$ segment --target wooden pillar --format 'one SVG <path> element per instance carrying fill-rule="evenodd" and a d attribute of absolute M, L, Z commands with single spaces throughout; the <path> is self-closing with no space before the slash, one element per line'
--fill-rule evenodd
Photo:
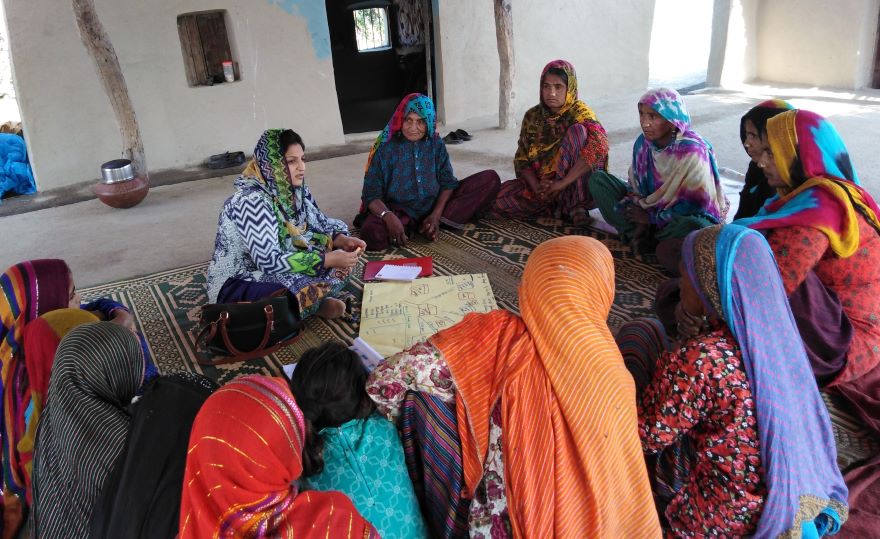
<path fill-rule="evenodd" d="M 500 64 L 499 92 L 499 127 L 505 129 L 515 124 L 513 113 L 515 94 L 513 87 L 515 76 L 515 65 L 511 8 L 512 0 L 494 0 L 494 9 L 496 29 L 496 35 Z"/>
<path fill-rule="evenodd" d="M 433 88 L 433 78 L 432 65 L 434 50 L 434 43 L 433 36 L 431 32 L 431 20 L 433 16 L 432 4 L 432 0 L 423 0 L 423 39 L 425 55 L 426 69 L 426 95 L 434 101 Z M 435 107 L 437 105 L 435 100 Z"/>
<path fill-rule="evenodd" d="M 123 139 L 123 155 L 132 162 L 133 169 L 136 175 L 149 179 L 143 146 L 135 113 L 115 50 L 104 28 L 97 16 L 93 0 L 72 0 L 73 9 L 81 38 L 90 56 L 95 63 L 104 89 L 109 99 Z"/>

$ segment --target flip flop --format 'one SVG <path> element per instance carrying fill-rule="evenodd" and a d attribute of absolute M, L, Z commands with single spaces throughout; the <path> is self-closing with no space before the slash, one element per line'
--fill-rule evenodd
<path fill-rule="evenodd" d="M 448 133 L 444 138 L 443 136 L 443 141 L 447 144 L 459 144 L 463 141 L 457 134 L 457 133 L 453 131 Z"/>
<path fill-rule="evenodd" d="M 227 152 L 210 156 L 206 161 L 205 164 L 208 168 L 215 169 L 220 169 L 238 166 L 244 163 L 245 159 L 244 153 L 240 151 L 234 152 Z"/>
<path fill-rule="evenodd" d="M 468 141 L 472 140 L 473 136 L 471 135 L 466 131 L 462 129 L 458 129 L 454 132 L 458 137 L 460 139 L 464 141 Z"/>

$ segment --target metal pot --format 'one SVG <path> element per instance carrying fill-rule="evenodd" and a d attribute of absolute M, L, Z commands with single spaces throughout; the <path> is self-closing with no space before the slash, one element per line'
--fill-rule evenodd
<path fill-rule="evenodd" d="M 112 184 L 124 182 L 132 180 L 135 176 L 130 160 L 126 159 L 116 159 L 104 163 L 101 167 L 102 183 L 107 184 Z"/>

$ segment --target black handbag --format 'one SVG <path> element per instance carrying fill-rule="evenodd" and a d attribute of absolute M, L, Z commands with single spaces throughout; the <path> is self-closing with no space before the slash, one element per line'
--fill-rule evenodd
<path fill-rule="evenodd" d="M 203 305 L 199 322 L 202 328 L 196 340 L 196 349 L 203 349 L 211 356 L 226 356 L 219 359 L 199 357 L 198 362 L 204 365 L 217 365 L 248 360 L 266 356 L 296 341 L 299 337 L 301 325 L 295 305 L 287 290 L 280 290 L 274 294 L 253 302 L 244 302 Z"/>

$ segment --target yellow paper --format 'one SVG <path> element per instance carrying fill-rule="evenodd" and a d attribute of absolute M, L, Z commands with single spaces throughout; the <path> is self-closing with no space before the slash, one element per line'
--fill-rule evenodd
<path fill-rule="evenodd" d="M 466 274 L 453 276 L 423 278 L 407 283 L 368 283 L 364 285 L 360 330 L 360 337 L 384 357 L 388 357 L 457 323 L 469 312 L 488 312 L 497 308 L 487 274 Z"/>

